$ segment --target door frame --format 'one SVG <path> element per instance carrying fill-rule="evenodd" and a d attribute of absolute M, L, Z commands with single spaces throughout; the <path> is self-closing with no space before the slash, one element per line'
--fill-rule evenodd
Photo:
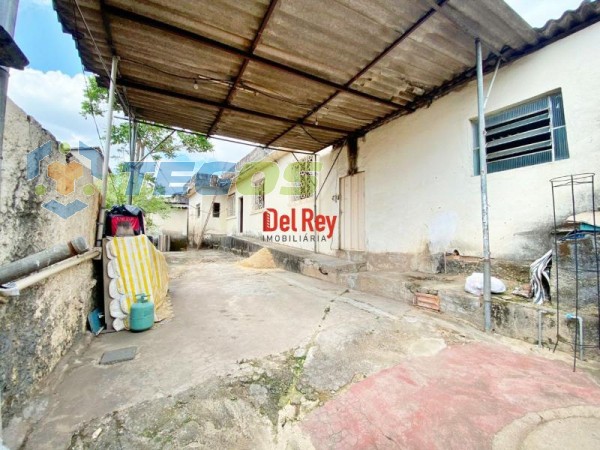
<path fill-rule="evenodd" d="M 240 234 L 243 234 L 244 222 L 244 207 L 243 196 L 240 196 L 238 200 L 239 217 L 238 224 L 238 229 Z"/>
<path fill-rule="evenodd" d="M 366 177 L 365 170 L 361 170 L 351 175 L 347 174 L 339 177 L 338 186 L 338 218 L 339 222 L 338 231 L 338 250 L 349 252 L 366 252 L 367 248 L 366 233 L 366 206 L 365 202 L 366 186 Z M 361 250 L 355 250 L 345 249 L 342 247 L 343 241 L 342 242 L 343 232 L 343 223 L 342 204 L 343 200 L 342 195 L 342 183 L 345 178 L 351 177 L 360 174 L 364 174 L 363 188 L 362 192 L 363 200 L 363 240 L 364 248 Z"/>

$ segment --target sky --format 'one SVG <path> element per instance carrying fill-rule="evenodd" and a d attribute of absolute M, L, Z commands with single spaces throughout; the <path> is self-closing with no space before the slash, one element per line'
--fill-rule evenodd
<path fill-rule="evenodd" d="M 9 97 L 27 113 L 36 119 L 60 141 L 75 145 L 81 142 L 91 146 L 97 146 L 100 142 L 97 130 L 93 120 L 84 118 L 79 114 L 85 83 L 81 63 L 71 36 L 63 33 L 50 0 L 20 0 L 15 33 L 15 40 L 31 62 L 24 71 L 11 70 L 8 93 Z M 542 27 L 547 20 L 559 18 L 564 11 L 578 7 L 582 0 L 507 0 L 507 3 L 534 27 Z M 213 140 L 214 152 L 208 155 L 182 155 L 179 160 L 222 161 L 235 162 L 252 150 L 252 147 Z M 99 116 L 97 125 L 102 138 L 106 128 L 106 119 Z"/>

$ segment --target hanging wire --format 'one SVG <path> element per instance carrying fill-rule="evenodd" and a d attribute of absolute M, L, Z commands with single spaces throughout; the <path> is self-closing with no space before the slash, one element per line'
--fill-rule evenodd
<path fill-rule="evenodd" d="M 77 9 L 90 38 L 95 48 L 97 55 L 106 74 L 108 78 L 115 86 L 115 91 L 128 115 L 130 110 L 129 105 L 125 100 L 119 91 L 116 87 L 116 80 L 113 80 L 110 71 L 109 71 L 102 55 L 85 18 L 78 2 L 78 0 L 72 0 L 72 1 Z M 80 48 L 79 45 L 80 41 L 77 33 L 76 41 L 78 50 Z M 77 16 L 73 8 L 74 18 L 75 25 L 77 22 Z M 77 31 L 77 25 L 76 27 L 76 33 Z"/>
<path fill-rule="evenodd" d="M 103 146 L 104 144 L 104 140 L 101 135 L 94 110 L 93 104 L 90 103 L 91 107 L 91 113 L 100 144 Z M 75 32 L 75 39 L 79 49 L 79 33 L 77 17 L 75 9 L 75 4 L 73 4 L 73 9 Z M 85 87 L 86 93 L 89 92 L 89 87 L 88 80 L 85 74 L 85 69 L 82 62 L 81 65 L 81 69 L 84 80 Z"/>
<path fill-rule="evenodd" d="M 214 140 L 232 143 L 255 148 L 261 148 L 269 150 L 280 151 L 290 153 L 295 153 L 309 155 L 313 155 L 314 152 L 298 150 L 284 149 L 285 148 L 267 146 L 260 144 L 240 141 L 223 137 L 212 136 L 208 137 L 207 135 L 189 130 L 178 128 L 156 123 L 140 119 L 136 119 L 136 122 L 148 125 L 184 133 L 192 135 L 205 137 L 211 140 Z M 120 116 L 115 116 L 115 118 L 125 120 L 128 118 Z"/>
<path fill-rule="evenodd" d="M 300 124 L 300 128 L 312 139 L 316 142 L 322 145 L 328 145 L 328 143 L 322 141 L 317 138 L 310 133 L 304 126 Z"/>
<path fill-rule="evenodd" d="M 222 79 L 204 75 L 199 75 L 195 76 L 185 75 L 164 69 L 164 68 L 151 64 L 144 62 L 123 57 L 122 56 L 121 61 L 126 62 L 137 65 L 157 71 L 167 75 L 191 81 L 206 82 L 213 82 L 219 84 L 225 84 L 229 86 L 233 84 L 230 80 Z"/>
<path fill-rule="evenodd" d="M 322 184 L 316 196 L 318 198 L 328 178 L 336 164 L 339 157 L 343 149 L 347 142 L 347 140 L 343 140 L 345 141 L 341 144 L 337 154 Z"/>
<path fill-rule="evenodd" d="M 224 79 L 201 74 L 195 76 L 185 75 L 171 71 L 165 69 L 156 65 L 141 61 L 121 57 L 121 61 L 151 69 L 166 75 L 188 81 L 192 83 L 213 83 L 233 87 L 234 82 Z M 314 107 L 314 104 L 304 102 L 300 102 L 288 97 L 272 93 L 262 89 L 252 86 L 242 80 L 238 86 L 253 94 L 259 94 L 272 99 L 290 104 L 296 107 L 308 110 Z M 356 116 L 349 112 L 347 108 L 339 105 L 335 107 L 352 119 L 364 122 L 365 118 Z M 318 108 L 328 110 L 329 108 L 324 105 Z"/>
<path fill-rule="evenodd" d="M 189 76 L 191 75 L 184 75 L 170 71 L 152 64 L 127 58 L 121 58 L 122 61 L 145 67 L 170 76 L 189 81 L 193 83 L 206 82 L 230 86 L 231 88 L 234 84 L 234 82 L 225 79 L 217 78 L 205 75 Z M 272 99 L 288 103 L 301 108 L 309 109 L 314 105 L 299 102 L 287 97 L 271 93 L 265 90 L 253 87 L 242 81 L 239 83 L 239 87 L 246 90 L 251 93 L 255 94 L 259 94 Z"/>

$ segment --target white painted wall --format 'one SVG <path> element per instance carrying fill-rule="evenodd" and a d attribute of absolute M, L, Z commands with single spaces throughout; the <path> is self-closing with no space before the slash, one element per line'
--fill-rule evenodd
<path fill-rule="evenodd" d="M 428 108 L 395 120 L 369 133 L 359 141 L 358 169 L 366 174 L 366 246 L 369 253 L 418 255 L 458 249 L 461 254 L 480 256 L 482 244 L 480 193 L 480 177 L 473 175 L 473 149 L 471 120 L 477 116 L 476 84 L 472 82 L 436 101 Z M 549 248 L 552 219 L 552 202 L 549 178 L 583 172 L 597 172 L 600 167 L 600 69 L 597 45 L 600 40 L 600 23 L 587 28 L 500 69 L 487 105 L 486 113 L 492 113 L 560 89 L 563 95 L 570 159 L 490 174 L 488 179 L 492 257 L 534 260 Z M 339 215 L 339 204 L 331 198 L 339 192 L 339 178 L 347 174 L 348 162 L 344 148 L 326 181 L 325 177 L 337 155 L 337 150 L 326 149 L 317 156 L 323 164 L 318 185 L 324 184 L 318 202 L 318 213 Z M 312 207 L 312 198 L 297 202 L 278 194 L 278 189 L 286 183 L 281 177 L 274 193 L 266 195 L 266 206 L 287 212 L 292 207 Z M 252 210 L 252 196 L 245 196 L 244 235 L 258 237 L 262 236 L 262 213 Z M 339 247 L 339 227 L 330 242 L 318 244 L 318 252 L 335 254 Z M 566 195 L 558 192 L 559 220 L 569 215 Z M 229 234 L 238 234 L 238 218 L 227 218 L 222 228 Z M 286 165 L 295 161 L 291 154 L 277 154 L 271 157 L 277 159 L 282 174 Z M 313 244 L 291 244 L 312 250 Z M 486 77 L 486 92 L 492 74 Z M 418 269 L 418 258 L 414 258 L 414 269 Z M 236 210 L 240 195 L 236 192 Z"/>
<path fill-rule="evenodd" d="M 370 252 L 420 253 L 427 247 L 433 252 L 457 248 L 464 254 L 481 255 L 480 177 L 473 175 L 471 119 L 477 115 L 476 84 L 472 83 L 434 102 L 431 107 L 394 121 L 368 134 L 360 149 L 366 174 L 367 246 Z M 492 256 L 533 260 L 544 250 L 552 217 L 550 178 L 575 173 L 597 171 L 600 167 L 600 110 L 598 103 L 600 92 L 600 64 L 596 42 L 600 42 L 600 24 L 596 24 L 501 69 L 497 77 L 486 110 L 487 114 L 561 88 L 565 111 L 570 158 L 566 160 L 490 174 L 488 178 Z M 560 197 L 559 219 L 567 215 L 566 198 Z M 486 89 L 491 78 L 486 76 Z"/>
<path fill-rule="evenodd" d="M 312 208 L 314 200 L 311 198 L 296 200 L 291 196 L 281 195 L 281 188 L 290 185 L 283 177 L 283 173 L 288 165 L 297 161 L 295 157 L 291 153 L 281 152 L 277 152 L 267 158 L 278 166 L 280 176 L 275 186 L 271 192 L 267 192 L 265 196 L 265 208 L 275 208 L 279 213 L 290 214 L 293 207 L 297 212 L 303 208 Z M 254 195 L 243 195 L 234 187 L 236 199 L 235 203 L 236 207 L 236 217 L 230 217 L 227 221 L 227 230 L 228 234 L 239 234 L 239 199 L 243 196 L 244 200 L 244 230 L 243 235 L 263 239 L 263 213 L 265 209 L 257 210 L 254 206 Z M 295 243 L 287 241 L 287 244 L 296 247 L 314 250 L 314 244 L 311 242 L 301 242 Z M 306 155 L 296 154 L 297 159 L 301 159 Z M 285 234 L 293 234 L 299 237 L 300 233 L 282 233 Z"/>
<path fill-rule="evenodd" d="M 204 227 L 204 235 L 215 234 L 222 234 L 226 233 L 226 196 L 222 195 L 218 195 L 214 198 L 215 203 L 220 203 L 220 214 L 218 218 L 212 217 L 212 210 L 211 206 L 213 201 L 213 195 L 201 195 L 194 191 L 189 197 L 187 221 L 188 231 L 188 240 L 190 244 L 196 248 L 199 244 L 199 239 Z M 198 215 L 198 206 L 200 211 L 200 215 Z"/>
<path fill-rule="evenodd" d="M 157 214 L 152 215 L 153 228 L 160 232 L 160 234 L 169 235 L 173 237 L 183 237 L 187 235 L 187 223 L 188 213 L 187 208 L 176 207 L 172 207 L 168 217 L 164 218 Z"/>

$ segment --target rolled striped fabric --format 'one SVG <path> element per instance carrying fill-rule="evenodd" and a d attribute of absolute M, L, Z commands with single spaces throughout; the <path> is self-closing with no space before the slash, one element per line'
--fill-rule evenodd
<path fill-rule="evenodd" d="M 546 299 L 550 299 L 550 272 L 552 265 L 552 250 L 549 251 L 530 265 L 531 282 L 531 291 L 533 295 L 533 303 L 537 305 L 543 304 Z"/>

